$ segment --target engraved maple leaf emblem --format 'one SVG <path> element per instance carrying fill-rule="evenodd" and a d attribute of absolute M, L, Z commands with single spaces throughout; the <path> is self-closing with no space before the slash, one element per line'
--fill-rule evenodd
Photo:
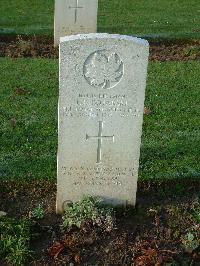
<path fill-rule="evenodd" d="M 97 51 L 89 56 L 86 61 L 85 64 L 84 69 L 84 73 L 85 77 L 89 84 L 95 87 L 98 87 L 106 89 L 114 87 L 121 79 L 123 75 L 123 63 L 122 61 L 116 53 L 110 53 L 106 51 L 102 50 L 104 51 Z"/>

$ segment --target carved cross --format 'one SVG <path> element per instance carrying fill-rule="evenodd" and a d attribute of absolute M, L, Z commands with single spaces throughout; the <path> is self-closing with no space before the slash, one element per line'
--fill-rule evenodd
<path fill-rule="evenodd" d="M 78 9 L 84 8 L 80 6 L 79 7 L 78 1 L 80 0 L 75 0 L 75 6 L 69 6 L 69 9 L 74 9 L 75 13 L 75 24 L 77 21 Z"/>
<path fill-rule="evenodd" d="M 102 146 L 102 144 L 103 139 L 109 139 L 113 141 L 114 143 L 114 135 L 110 136 L 104 136 L 103 133 L 103 121 L 99 121 L 99 127 L 98 136 L 88 136 L 90 135 L 86 134 L 86 140 L 92 139 L 96 139 L 98 140 L 97 155 L 97 163 L 101 163 Z"/>

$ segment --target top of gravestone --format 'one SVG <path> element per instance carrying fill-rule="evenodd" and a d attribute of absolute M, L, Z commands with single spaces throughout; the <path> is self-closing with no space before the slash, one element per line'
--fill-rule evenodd
<path fill-rule="evenodd" d="M 81 34 L 73 35 L 62 37 L 60 39 L 60 43 L 62 43 L 68 41 L 80 40 L 87 39 L 89 40 L 94 39 L 112 39 L 125 40 L 134 42 L 140 45 L 149 46 L 149 45 L 148 41 L 143 39 L 126 35 L 113 34 L 103 33 L 91 33 L 89 34 Z"/>

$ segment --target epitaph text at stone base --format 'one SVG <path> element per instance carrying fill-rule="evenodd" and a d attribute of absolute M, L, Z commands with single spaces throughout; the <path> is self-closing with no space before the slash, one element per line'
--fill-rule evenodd
<path fill-rule="evenodd" d="M 59 103 L 58 160 L 57 201 L 57 212 L 62 213 L 65 202 L 81 200 L 84 195 L 100 196 L 104 201 L 115 205 L 122 204 L 128 204 L 135 205 L 140 151 L 147 68 L 148 62 L 149 46 L 147 41 L 127 36 L 103 34 L 88 34 L 61 38 L 60 51 L 60 78 Z"/>

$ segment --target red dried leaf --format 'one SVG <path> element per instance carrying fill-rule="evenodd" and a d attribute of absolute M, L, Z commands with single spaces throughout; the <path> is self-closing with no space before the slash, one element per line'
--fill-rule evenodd
<path fill-rule="evenodd" d="M 156 257 L 157 255 L 157 251 L 155 249 L 149 248 L 150 249 L 146 250 L 146 255 L 152 257 Z"/>
<path fill-rule="evenodd" d="M 76 254 L 74 257 L 74 261 L 79 264 L 81 263 L 81 258 L 80 254 Z"/>
<path fill-rule="evenodd" d="M 65 248 L 65 247 L 62 242 L 56 242 L 49 250 L 49 255 L 53 257 L 54 257 L 54 259 L 58 257 L 58 256 Z"/>
<path fill-rule="evenodd" d="M 160 258 L 158 261 L 158 254 L 156 250 L 151 248 L 147 248 L 149 249 L 142 249 L 142 251 L 143 255 L 138 257 L 135 262 L 135 266 L 156 266 L 154 265 L 159 266 L 161 265 L 160 262 Z"/>
<path fill-rule="evenodd" d="M 139 257 L 135 260 L 135 264 L 133 265 L 138 266 L 145 266 L 143 265 L 148 266 L 152 266 L 152 262 L 151 258 L 148 258 L 150 257 L 143 255 L 145 256 L 141 256 Z"/>

